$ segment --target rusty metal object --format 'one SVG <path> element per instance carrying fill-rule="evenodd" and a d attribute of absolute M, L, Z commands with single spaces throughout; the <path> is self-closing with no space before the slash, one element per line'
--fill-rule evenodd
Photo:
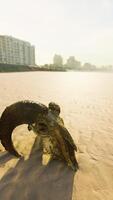
<path fill-rule="evenodd" d="M 48 109 L 45 105 L 38 103 L 36 103 L 28 101 L 19 101 L 21 102 L 17 102 L 7 107 L 6 108 L 2 114 L 0 120 L 0 139 L 2 144 L 7 151 L 14 155 L 18 157 L 20 157 L 19 153 L 16 150 L 13 145 L 12 138 L 12 134 L 14 129 L 18 126 L 24 124 L 31 124 L 35 122 L 37 118 L 37 120 L 42 117 L 48 113 Z"/>

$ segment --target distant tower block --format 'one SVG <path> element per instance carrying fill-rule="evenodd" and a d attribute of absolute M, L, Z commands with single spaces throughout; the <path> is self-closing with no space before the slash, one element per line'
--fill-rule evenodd
<path fill-rule="evenodd" d="M 25 65 L 29 66 L 30 65 L 34 66 L 35 64 L 35 47 L 28 42 L 12 37 L 13 36 L 0 35 L 0 63 L 8 64 Z"/>

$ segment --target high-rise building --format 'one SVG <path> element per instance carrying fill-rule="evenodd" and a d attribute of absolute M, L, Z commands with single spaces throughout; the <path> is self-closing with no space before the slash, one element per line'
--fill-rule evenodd
<path fill-rule="evenodd" d="M 0 35 L 0 63 L 8 64 L 25 65 L 35 65 L 35 47 L 28 42 L 12 37 L 13 36 Z"/>

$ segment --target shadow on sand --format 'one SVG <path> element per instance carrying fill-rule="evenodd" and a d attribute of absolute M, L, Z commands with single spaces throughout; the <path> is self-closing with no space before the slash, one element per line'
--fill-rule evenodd
<path fill-rule="evenodd" d="M 0 166 L 1 166 L 13 158 L 14 158 L 14 156 L 7 152 L 1 152 L 0 155 Z"/>
<path fill-rule="evenodd" d="M 47 166 L 42 166 L 41 161 L 41 151 L 40 153 L 38 149 L 34 151 L 36 144 L 36 140 L 35 140 L 28 160 L 25 161 L 24 158 L 19 159 L 19 160 L 15 168 L 11 168 L 2 178 L 0 181 L 0 199 L 11 200 L 64 200 L 72 200 L 72 196 L 73 182 L 75 173 L 68 167 L 63 162 L 54 160 L 50 162 Z M 0 157 L 0 164 L 6 162 L 13 157 L 8 154 L 5 154 Z"/>

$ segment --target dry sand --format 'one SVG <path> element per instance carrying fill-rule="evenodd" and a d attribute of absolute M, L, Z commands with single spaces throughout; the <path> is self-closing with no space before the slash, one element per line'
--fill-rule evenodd
<path fill-rule="evenodd" d="M 41 102 L 47 105 L 50 101 L 54 101 L 60 104 L 62 109 L 62 117 L 64 118 L 65 124 L 75 141 L 78 147 L 77 159 L 80 167 L 76 174 L 61 161 L 51 161 L 48 166 L 42 166 L 41 161 L 41 153 L 37 149 L 36 136 L 32 133 L 34 132 L 28 133 L 26 125 L 19 126 L 14 130 L 13 139 L 16 149 L 24 156 L 20 159 L 17 159 L 5 151 L 1 144 L 0 147 L 0 200 L 36 200 L 92 200 L 113 200 L 113 74 L 105 73 L 62 73 L 37 72 L 33 73 L 22 73 L 0 74 L 0 112 L 2 113 L 6 106 L 19 100 L 28 99 Z"/>

